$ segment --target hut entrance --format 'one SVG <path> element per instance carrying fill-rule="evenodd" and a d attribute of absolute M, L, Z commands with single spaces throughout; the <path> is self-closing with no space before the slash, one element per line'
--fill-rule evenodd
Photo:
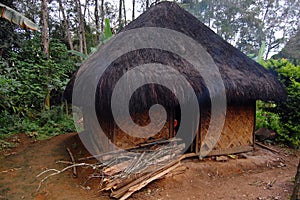
<path fill-rule="evenodd" d="M 181 124 L 181 111 L 180 106 L 175 106 L 174 108 L 170 109 L 168 120 L 169 126 L 169 138 L 172 138 L 176 136 L 176 134 L 177 134 Z M 188 130 L 184 130 L 187 131 L 182 134 L 189 134 L 189 136 L 186 137 L 189 138 L 193 137 L 193 141 L 185 141 L 189 146 L 186 151 L 186 153 L 198 153 L 198 144 L 200 133 L 200 123 L 198 129 L 199 130 L 194 130 L 196 126 L 195 122 L 196 123 L 199 123 L 196 119 L 195 117 L 192 121 L 191 125 L 189 126 Z M 191 117 L 193 114 L 194 113 L 191 113 Z M 192 135 L 191 137 L 190 135 L 191 133 Z M 179 138 L 180 136 L 177 135 Z"/>

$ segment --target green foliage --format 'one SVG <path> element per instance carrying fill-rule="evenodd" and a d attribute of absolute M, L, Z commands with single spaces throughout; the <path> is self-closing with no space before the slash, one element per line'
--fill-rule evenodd
<path fill-rule="evenodd" d="M 73 121 L 72 116 L 67 116 L 63 111 L 63 107 L 54 107 L 50 110 L 44 111 L 38 114 L 35 118 L 23 117 L 21 118 L 14 114 L 11 114 L 6 111 L 0 112 L 0 124 L 4 125 L 6 126 L 1 126 L 0 131 L 0 139 L 4 139 L 12 134 L 19 133 L 25 133 L 32 137 L 39 139 L 46 139 L 53 136 L 69 132 L 73 132 L 76 130 Z"/>
<path fill-rule="evenodd" d="M 286 45 L 284 47 L 278 55 L 274 55 L 274 57 L 281 58 L 287 58 L 293 62 L 295 65 L 296 63 L 300 64 L 300 50 L 299 52 L 300 46 L 300 30 L 298 30 L 294 37 L 290 38 Z"/>
<path fill-rule="evenodd" d="M 280 80 L 286 88 L 288 94 L 286 101 L 277 103 L 276 106 L 268 106 L 268 104 L 261 106 L 263 114 L 257 113 L 259 114 L 258 121 L 259 121 L 261 117 L 268 116 L 264 123 L 271 121 L 276 124 L 269 127 L 267 123 L 267 128 L 271 128 L 276 131 L 279 135 L 279 140 L 286 142 L 295 147 L 300 147 L 300 84 L 300 66 L 296 66 L 290 62 L 286 59 L 276 60 L 271 59 L 263 63 L 265 67 L 275 72 Z M 279 125 L 277 126 L 277 122 L 279 119 Z M 260 122 L 257 124 L 260 125 Z"/>
<path fill-rule="evenodd" d="M 76 64 L 77 60 L 73 57 L 69 55 L 66 45 L 55 39 L 51 39 L 50 46 L 49 58 L 44 55 L 41 49 L 41 42 L 40 37 L 36 34 L 32 39 L 23 41 L 22 48 L 10 51 L 7 59 L 0 57 L 0 82 L 1 86 L 0 91 L 0 138 L 16 133 L 23 132 L 39 139 L 47 138 L 62 133 L 76 131 L 71 116 L 66 116 L 63 112 L 63 107 L 54 105 L 61 105 L 60 97 L 55 101 L 59 103 L 52 103 L 51 107 L 45 108 L 45 101 L 50 94 L 50 100 L 52 100 L 52 90 L 61 95 L 71 75 L 76 69 Z M 2 146 L 6 144 L 2 142 Z"/>
<path fill-rule="evenodd" d="M 112 37 L 112 33 L 110 25 L 110 20 L 106 18 L 104 21 L 105 22 L 104 29 L 104 41 L 108 40 Z"/>
<path fill-rule="evenodd" d="M 73 54 L 74 55 L 75 55 L 84 59 L 87 59 L 88 57 L 89 56 L 85 54 L 75 50 L 69 50 L 69 52 Z"/>
<path fill-rule="evenodd" d="M 263 55 L 265 51 L 265 43 L 266 45 L 265 41 L 262 41 L 259 51 L 257 59 L 257 62 L 261 64 L 263 61 Z"/>
<path fill-rule="evenodd" d="M 96 52 L 97 48 L 100 48 L 100 46 L 107 42 L 113 35 L 111 29 L 110 24 L 110 20 L 106 18 L 105 21 L 104 32 L 103 32 L 100 45 L 97 47 L 91 47 L 90 50 L 90 54 L 94 54 L 92 53 Z M 89 56 L 85 54 L 75 50 L 69 50 L 68 52 L 85 60 L 85 58 L 86 60 Z"/>
<path fill-rule="evenodd" d="M 297 20 L 300 16 L 299 1 L 279 0 L 274 0 L 270 1 L 262 0 L 253 1 L 249 0 L 237 1 L 226 1 L 198 0 L 182 0 L 182 6 L 197 17 L 201 21 L 212 29 L 226 40 L 248 55 L 253 54 L 258 56 L 258 51 L 263 41 L 265 41 L 265 47 L 266 51 L 264 55 L 267 57 L 270 52 L 274 50 L 278 50 L 280 46 L 284 44 L 291 36 L 295 34 L 299 25 Z M 277 34 L 282 31 L 284 33 L 280 36 Z M 299 49 L 293 53 L 299 52 Z"/>
<path fill-rule="evenodd" d="M 56 40 L 51 40 L 50 51 L 50 59 L 46 58 L 40 48 L 40 37 L 34 37 L 36 38 L 24 42 L 22 49 L 17 52 L 11 52 L 10 57 L 6 63 L 2 63 L 0 70 L 0 81 L 3 86 L 0 91 L 0 107 L 20 116 L 28 116 L 32 117 L 44 109 L 44 103 L 45 99 L 53 90 L 63 92 L 69 77 L 72 72 L 75 71 L 75 64 L 73 60 L 71 60 L 65 45 Z"/>
<path fill-rule="evenodd" d="M 281 133 L 282 131 L 279 114 L 268 111 L 267 112 L 268 108 L 273 108 L 277 105 L 269 103 L 265 103 L 261 101 L 257 101 L 256 106 L 256 129 L 262 128 L 262 127 L 270 129 L 276 131 L 277 133 Z"/>

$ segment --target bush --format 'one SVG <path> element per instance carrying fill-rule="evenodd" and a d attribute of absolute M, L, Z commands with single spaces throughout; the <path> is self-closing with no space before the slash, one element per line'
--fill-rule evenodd
<path fill-rule="evenodd" d="M 0 138 L 6 138 L 12 134 L 23 132 L 40 139 L 47 138 L 62 133 L 75 131 L 72 118 L 64 114 L 63 109 L 60 105 L 62 104 L 60 96 L 63 92 L 68 81 L 72 73 L 76 70 L 78 59 L 70 56 L 66 45 L 62 43 L 58 40 L 52 39 L 50 43 L 49 59 L 44 55 L 41 49 L 41 39 L 38 34 L 29 40 L 23 40 L 22 48 L 16 48 L 7 53 L 8 57 L 4 58 L 0 56 L 0 82 L 1 86 L 0 91 Z M 51 96 L 53 91 L 58 95 L 56 104 L 50 105 Z"/>
<path fill-rule="evenodd" d="M 72 132 L 76 131 L 72 116 L 66 115 L 63 111 L 63 107 L 55 107 L 50 110 L 43 111 L 39 115 L 34 118 L 25 117 L 19 117 L 15 114 L 11 114 L 6 111 L 0 112 L 0 124 L 5 124 L 0 130 L 0 139 L 4 139 L 13 134 L 18 133 L 25 133 L 28 135 L 37 139 L 46 139 L 56 135 Z"/>
<path fill-rule="evenodd" d="M 270 112 L 265 108 L 269 108 L 275 106 L 274 104 L 266 103 L 265 103 L 261 101 L 257 101 L 256 108 L 256 129 L 262 128 L 263 127 L 268 129 L 273 130 L 278 133 L 280 133 L 282 128 L 281 127 L 280 118 L 278 114 L 276 113 Z"/>
<path fill-rule="evenodd" d="M 271 104 L 262 104 L 258 106 L 257 121 L 258 126 L 262 125 L 261 121 L 264 116 L 265 120 L 264 125 L 276 131 L 279 135 L 278 140 L 287 143 L 292 146 L 296 147 L 300 147 L 300 82 L 300 66 L 296 66 L 290 62 L 286 59 L 277 60 L 271 59 L 263 63 L 264 66 L 274 72 L 285 87 L 287 91 L 287 98 L 285 102 L 280 102 L 273 106 L 268 106 Z"/>

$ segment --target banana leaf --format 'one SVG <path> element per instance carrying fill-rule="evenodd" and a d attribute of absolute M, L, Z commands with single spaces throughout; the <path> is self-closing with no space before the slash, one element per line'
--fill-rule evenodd
<path fill-rule="evenodd" d="M 26 28 L 30 29 L 35 31 L 38 30 L 38 25 L 33 22 L 20 13 L 9 7 L 1 3 L 0 4 L 0 17 L 6 19 L 11 22 L 16 24 L 25 29 Z"/>

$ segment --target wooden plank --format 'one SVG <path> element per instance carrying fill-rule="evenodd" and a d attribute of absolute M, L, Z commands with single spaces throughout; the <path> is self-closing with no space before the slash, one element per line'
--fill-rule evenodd
<path fill-rule="evenodd" d="M 281 153 L 280 152 L 276 150 L 261 143 L 257 142 L 255 142 L 255 144 L 270 151 L 277 153 Z"/>
<path fill-rule="evenodd" d="M 150 177 L 146 179 L 140 183 L 129 188 L 127 193 L 126 193 L 119 199 L 121 200 L 125 200 L 131 196 L 134 192 L 138 191 L 153 181 L 162 177 L 171 171 L 175 169 L 181 165 L 180 161 L 179 163 L 176 164 Z"/>
<path fill-rule="evenodd" d="M 219 149 L 213 150 L 206 156 L 226 155 L 238 153 L 241 153 L 246 152 L 253 151 L 254 146 L 238 146 L 240 147 L 235 147 L 224 149 Z"/>
<path fill-rule="evenodd" d="M 253 115 L 253 119 L 254 117 L 253 122 L 254 120 L 253 125 L 252 138 L 253 146 L 255 142 L 255 135 L 256 121 L 256 101 L 254 101 L 253 104 L 253 111 L 254 109 Z"/>
<path fill-rule="evenodd" d="M 150 178 L 158 173 L 159 173 L 175 165 L 181 161 L 182 160 L 186 158 L 197 156 L 197 154 L 193 153 L 189 153 L 191 154 L 185 154 L 183 155 L 179 158 L 178 159 L 171 162 L 166 165 L 159 168 L 154 171 L 143 176 L 139 178 L 138 178 L 132 182 L 111 193 L 111 195 L 109 196 L 116 198 L 121 198 L 128 190 L 130 188 L 144 181 L 145 180 Z"/>
<path fill-rule="evenodd" d="M 107 168 L 102 171 L 105 175 L 112 176 L 127 168 L 132 162 L 132 160 L 127 160 L 129 161 L 125 161 L 112 166 Z"/>

